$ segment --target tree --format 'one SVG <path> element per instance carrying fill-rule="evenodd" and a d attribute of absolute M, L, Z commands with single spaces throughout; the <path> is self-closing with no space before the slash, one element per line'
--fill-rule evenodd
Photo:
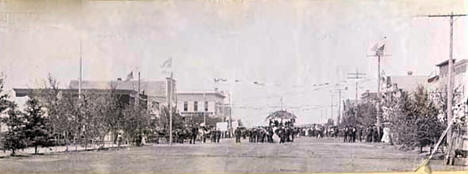
<path fill-rule="evenodd" d="M 362 126 L 365 127 L 373 125 L 375 125 L 376 121 L 377 110 L 375 104 L 370 102 L 364 102 L 366 103 L 362 103 L 358 104 L 357 109 L 357 115 L 356 122 L 358 126 Z"/>
<path fill-rule="evenodd" d="M 434 143 L 440 136 L 445 127 L 443 121 L 437 118 L 439 112 L 435 104 L 431 100 L 427 91 L 421 86 L 419 86 L 410 97 L 407 92 L 399 91 L 390 96 L 390 94 L 384 98 L 383 106 L 384 116 L 390 123 L 390 127 L 394 135 L 394 143 L 402 145 L 402 149 L 410 149 L 419 146 L 421 151 L 424 146 Z"/>
<path fill-rule="evenodd" d="M 112 85 L 111 89 L 108 93 L 104 95 L 105 100 L 104 115 L 104 122 L 109 131 L 112 133 L 113 137 L 113 142 L 116 143 L 119 129 L 121 129 L 121 124 L 124 117 L 123 114 L 123 110 L 125 106 L 124 102 L 122 102 L 121 98 L 122 96 L 117 94 L 116 91 L 116 86 Z"/>
<path fill-rule="evenodd" d="M 34 97 L 27 101 L 27 106 L 25 109 L 25 122 L 24 133 L 29 145 L 34 146 L 35 154 L 39 153 L 38 152 L 38 146 L 46 147 L 52 145 L 50 140 L 51 136 L 51 132 L 48 128 L 47 120 L 44 114 L 43 107 L 39 104 L 39 100 Z"/>
<path fill-rule="evenodd" d="M 406 147 L 411 144 L 412 140 L 415 135 L 413 119 L 407 115 L 409 111 L 410 113 L 411 107 L 411 99 L 405 91 L 397 90 L 399 91 L 393 91 L 385 95 L 383 99 L 382 106 L 383 114 L 384 121 L 388 121 L 389 126 L 393 133 L 392 141 L 396 144 L 404 144 L 406 149 Z"/>
<path fill-rule="evenodd" d="M 145 108 L 141 106 L 137 105 L 130 104 L 128 105 L 127 105 L 123 112 L 124 117 L 122 125 L 123 125 L 123 129 L 125 136 L 132 142 L 137 144 L 135 145 L 141 145 L 141 141 L 144 134 L 149 128 L 151 121 L 151 120 L 150 116 Z"/>
<path fill-rule="evenodd" d="M 0 79 L 0 114 L 4 112 L 9 106 L 10 101 L 6 100 L 8 99 L 8 95 L 3 92 L 4 91 L 3 88 L 4 86 L 3 81 L 3 77 L 1 74 Z"/>
<path fill-rule="evenodd" d="M 8 95 L 3 92 L 3 79 L 4 79 L 3 75 L 0 75 L 0 115 L 2 114 L 8 109 L 10 101 L 6 99 L 8 99 Z M 1 133 L 0 136 L 0 142 L 3 142 L 3 137 Z M 0 123 L 0 131 L 2 126 Z M 0 120 L 1 122 L 1 117 Z"/>
<path fill-rule="evenodd" d="M 417 89 L 414 95 L 414 99 L 413 101 L 411 113 L 415 114 L 414 117 L 415 121 L 414 121 L 416 128 L 416 133 L 415 142 L 421 147 L 421 151 L 423 146 L 435 143 L 442 133 L 445 128 L 444 123 L 440 121 L 437 117 L 438 111 L 433 102 L 429 98 L 427 91 L 421 86 L 417 88 Z"/>
<path fill-rule="evenodd" d="M 65 108 L 61 101 L 62 95 L 59 88 L 57 80 L 49 73 L 47 80 L 44 85 L 44 89 L 40 89 L 38 93 L 37 92 L 37 97 L 40 97 L 41 106 L 45 109 L 45 113 L 48 118 L 47 120 L 51 130 L 51 136 L 55 137 L 55 143 L 57 143 L 60 138 L 64 136 L 69 128 L 67 123 L 68 119 L 64 118 L 66 116 L 65 111 L 70 108 Z M 59 144 L 54 144 L 57 145 Z"/>
<path fill-rule="evenodd" d="M 9 102 L 8 108 L 8 112 L 7 117 L 2 119 L 2 122 L 6 125 L 8 130 L 4 136 L 4 148 L 12 151 L 11 156 L 15 156 L 16 154 L 16 150 L 21 149 L 27 147 L 27 141 L 26 137 L 24 133 L 24 129 L 25 123 L 23 115 L 20 111 L 17 110 L 17 105 L 12 102 Z"/>

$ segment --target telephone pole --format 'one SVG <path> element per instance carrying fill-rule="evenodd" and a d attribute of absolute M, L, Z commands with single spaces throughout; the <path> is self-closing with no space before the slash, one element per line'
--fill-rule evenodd
<path fill-rule="evenodd" d="M 340 121 L 341 116 L 342 118 L 341 105 L 341 95 L 343 90 L 347 90 L 347 87 L 346 86 L 343 88 L 342 89 L 340 84 L 337 84 L 337 87 L 339 88 L 335 89 L 338 93 L 338 109 L 337 120 L 336 125 L 339 125 Z"/>
<path fill-rule="evenodd" d="M 280 100 L 280 109 L 282 112 L 283 108 L 283 97 L 281 97 Z"/>
<path fill-rule="evenodd" d="M 205 127 L 206 125 L 206 110 L 204 109 L 202 113 L 203 115 L 203 123 Z M 208 107 L 204 105 L 207 104 L 206 101 L 206 94 L 204 90 L 203 92 L 203 98 L 204 102 L 203 100 L 204 106 L 204 108 L 206 108 Z"/>
<path fill-rule="evenodd" d="M 360 73 L 358 69 L 356 67 L 356 72 L 354 73 L 350 73 L 346 74 L 348 75 L 347 79 L 354 80 L 355 80 L 355 103 L 354 101 L 355 108 L 354 115 L 355 121 L 357 118 L 358 101 L 358 84 L 359 80 L 364 79 L 365 73 Z"/>
<path fill-rule="evenodd" d="M 331 106 L 331 112 L 330 116 L 333 120 L 333 97 L 334 97 L 332 92 L 331 97 L 331 103 L 330 108 Z M 326 122 L 327 124 L 328 122 L 328 118 Z"/>
<path fill-rule="evenodd" d="M 347 73 L 348 76 L 347 79 L 354 80 L 355 80 L 355 88 L 356 86 L 355 99 L 357 105 L 358 97 L 358 84 L 359 80 L 364 79 L 365 73 L 360 73 L 358 69 L 357 68 L 355 73 Z"/>
<path fill-rule="evenodd" d="M 380 108 L 381 96 L 381 72 L 381 58 L 385 56 L 390 56 L 388 55 L 384 55 L 384 53 L 385 43 L 379 42 L 381 43 L 377 43 L 373 51 L 375 51 L 375 54 L 373 55 L 369 55 L 369 57 L 377 57 L 377 67 L 378 65 L 377 74 L 377 102 L 376 107 L 377 111 L 376 116 L 376 121 L 377 133 L 378 137 L 381 137 L 382 132 L 381 131 L 381 112 Z M 384 37 L 384 41 L 386 38 L 387 37 Z"/>
<path fill-rule="evenodd" d="M 452 11 L 450 14 L 440 15 L 427 15 L 426 17 L 434 18 L 432 17 L 449 18 L 450 20 L 450 43 L 449 50 L 448 71 L 447 93 L 447 115 L 448 125 L 454 124 L 449 120 L 452 120 L 453 116 L 452 106 L 453 104 L 452 98 L 453 96 L 453 76 L 452 78 L 453 72 L 453 29 L 454 17 L 460 17 L 467 16 L 467 14 L 454 14 Z M 449 150 L 446 155 L 446 164 L 451 165 L 454 163 L 452 151 L 453 142 L 452 131 L 451 127 L 448 131 L 447 136 L 448 150 Z"/>

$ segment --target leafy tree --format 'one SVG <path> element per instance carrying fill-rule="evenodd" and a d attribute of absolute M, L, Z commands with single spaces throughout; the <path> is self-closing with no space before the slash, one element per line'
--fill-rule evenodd
<path fill-rule="evenodd" d="M 3 78 L 4 78 L 2 74 L 0 77 L 0 114 L 2 114 L 8 109 L 10 102 L 10 101 L 6 99 L 8 99 L 8 95 L 3 92 Z M 0 134 L 0 142 L 3 142 L 3 138 L 2 134 Z M 0 123 L 0 131 L 2 126 Z M 1 122 L 1 117 L 0 120 Z M 2 143 L 1 145 L 3 146 Z"/>
<path fill-rule="evenodd" d="M 146 109 L 146 108 L 143 107 L 138 105 L 134 105 L 130 104 L 125 108 L 123 112 L 124 118 L 122 123 L 123 127 L 124 135 L 132 142 L 137 144 L 135 145 L 139 145 L 141 144 L 141 140 L 144 135 L 144 134 L 149 128 L 151 122 L 151 118 L 149 114 Z"/>
<path fill-rule="evenodd" d="M 50 136 L 51 137 L 50 129 L 49 131 L 47 121 L 44 115 L 43 107 L 39 104 L 39 100 L 33 97 L 26 102 L 27 106 L 25 109 L 25 123 L 24 132 L 29 145 L 34 146 L 36 155 L 38 152 L 38 146 L 51 146 Z"/>
<path fill-rule="evenodd" d="M 444 123 L 440 121 L 437 117 L 438 111 L 433 102 L 429 99 L 429 95 L 421 85 L 416 91 L 414 95 L 414 99 L 413 101 L 411 113 L 414 114 L 415 123 L 416 129 L 416 134 L 415 141 L 421 148 L 421 152 L 423 146 L 434 143 L 440 136 L 445 128 Z"/>
<path fill-rule="evenodd" d="M 118 131 L 122 128 L 120 123 L 122 123 L 124 118 L 123 114 L 123 110 L 125 106 L 125 104 L 121 99 L 122 96 L 117 94 L 115 90 L 116 90 L 116 87 L 112 87 L 110 91 L 111 92 L 109 92 L 103 96 L 105 98 L 104 102 L 104 109 L 103 113 L 104 117 L 104 123 L 110 132 L 114 135 L 113 140 L 115 144 L 117 140 Z"/>
<path fill-rule="evenodd" d="M 358 104 L 357 109 L 357 116 L 356 121 L 358 126 L 362 126 L 365 127 L 373 125 L 375 125 L 376 121 L 377 110 L 375 104 L 370 102 L 365 102 L 367 103 L 362 103 Z"/>
<path fill-rule="evenodd" d="M 0 113 L 2 113 L 9 107 L 10 101 L 8 99 L 8 95 L 3 92 L 4 90 L 3 91 L 4 86 L 3 81 L 3 76 L 0 76 Z"/>
<path fill-rule="evenodd" d="M 17 111 L 17 105 L 11 102 L 10 102 L 8 106 L 8 112 L 7 117 L 2 119 L 2 122 L 7 126 L 8 130 L 4 136 L 4 148 L 12 151 L 11 156 L 15 156 L 16 154 L 16 150 L 21 149 L 27 147 L 27 139 L 25 135 L 24 130 L 25 123 L 23 115 L 18 109 Z"/>
<path fill-rule="evenodd" d="M 45 113 L 48 117 L 48 121 L 51 131 L 52 136 L 54 136 L 57 144 L 59 138 L 64 137 L 64 136 L 69 128 L 67 123 L 68 119 L 64 118 L 65 114 L 64 114 L 66 109 L 70 109 L 63 107 L 61 102 L 62 94 L 59 89 L 57 80 L 49 73 L 47 80 L 44 85 L 44 89 L 40 89 L 37 95 L 39 97 L 41 104 L 45 109 Z"/>
<path fill-rule="evenodd" d="M 437 118 L 439 112 L 435 104 L 431 100 L 427 91 L 420 85 L 410 97 L 405 91 L 400 91 L 391 96 L 387 96 L 384 100 L 383 104 L 384 116 L 390 123 L 390 127 L 394 135 L 394 142 L 401 145 L 405 149 L 411 149 L 419 145 L 422 151 L 422 147 L 433 143 L 438 139 L 445 128 L 443 121 Z"/>

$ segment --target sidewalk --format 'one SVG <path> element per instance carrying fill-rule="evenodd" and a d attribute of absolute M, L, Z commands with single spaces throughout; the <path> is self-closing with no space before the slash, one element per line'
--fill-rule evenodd
<path fill-rule="evenodd" d="M 66 152 L 67 146 L 54 146 L 50 147 L 38 147 L 38 153 L 40 154 L 44 154 L 61 153 Z M 79 152 L 92 150 L 96 150 L 100 147 L 98 145 L 92 144 L 93 145 L 89 145 L 85 148 L 84 146 L 78 145 L 77 146 L 73 145 L 69 145 L 68 148 L 68 152 Z M 29 147 L 21 150 L 17 150 L 16 153 L 18 155 L 33 155 L 34 153 L 34 147 Z M 2 151 L 4 150 L 0 151 L 0 158 L 6 157 L 10 156 L 11 152 L 12 151 Z M 103 148 L 117 148 L 117 144 L 109 143 L 105 143 Z M 119 147 L 128 147 L 131 145 L 127 144 L 123 144 Z"/>

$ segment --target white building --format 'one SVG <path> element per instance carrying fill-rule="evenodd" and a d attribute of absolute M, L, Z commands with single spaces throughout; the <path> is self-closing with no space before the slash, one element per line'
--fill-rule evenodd
<path fill-rule="evenodd" d="M 464 92 L 467 90 L 468 76 L 466 72 L 468 61 L 467 59 L 463 59 L 458 61 L 454 60 L 453 86 L 454 100 L 453 107 L 454 105 L 454 116 L 461 116 L 465 114 L 467 110 L 466 105 L 468 95 Z M 437 94 L 438 93 L 447 93 L 448 71 L 448 60 L 443 62 L 436 65 L 439 69 L 438 75 L 435 76 L 429 79 L 431 88 L 433 93 Z"/>
<path fill-rule="evenodd" d="M 230 111 L 227 103 L 227 99 L 226 95 L 222 92 L 216 91 L 205 91 L 183 92 L 177 92 L 177 109 L 180 114 L 185 117 L 203 117 L 204 115 L 210 117 L 216 117 L 223 118 L 224 121 L 229 118 Z"/>

